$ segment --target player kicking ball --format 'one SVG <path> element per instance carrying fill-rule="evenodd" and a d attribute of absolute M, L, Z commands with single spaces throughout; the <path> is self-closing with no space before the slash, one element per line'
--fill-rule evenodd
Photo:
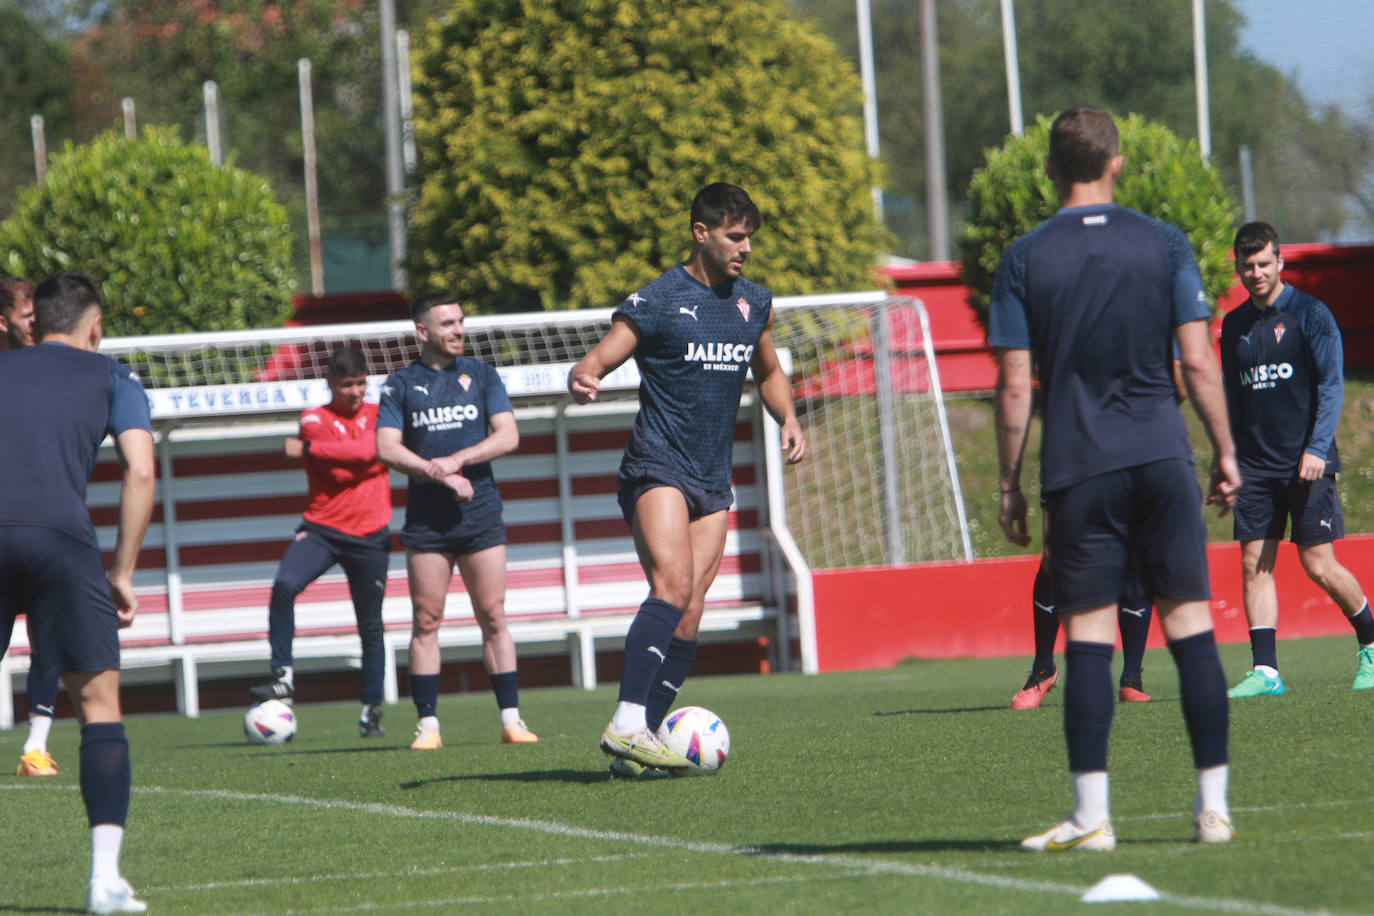
<path fill-rule="evenodd" d="M 689 761 L 664 746 L 655 733 L 682 687 L 694 658 L 705 596 L 721 565 L 727 532 L 727 511 L 732 502 L 732 442 L 746 371 L 752 370 L 763 404 L 781 428 L 781 443 L 790 464 L 802 460 L 806 446 L 792 401 L 790 380 L 781 368 L 771 335 L 772 293 L 740 275 L 762 216 L 743 188 L 717 182 L 698 191 L 689 212 L 693 244 L 690 257 L 627 298 L 613 314 L 611 330 L 569 373 L 568 389 L 580 405 L 596 399 L 601 379 L 633 355 L 640 373 L 639 412 L 620 465 L 618 500 L 651 590 L 628 629 L 618 705 L 599 742 L 603 752 L 613 757 L 612 774 L 624 777 L 639 776 L 645 768 L 683 769 Z"/>

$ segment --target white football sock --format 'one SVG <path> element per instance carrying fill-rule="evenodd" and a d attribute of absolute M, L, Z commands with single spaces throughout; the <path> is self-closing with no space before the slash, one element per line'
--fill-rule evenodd
<path fill-rule="evenodd" d="M 281 670 L 283 672 L 280 679 L 289 686 L 294 687 L 294 670 L 292 666 L 283 666 Z"/>
<path fill-rule="evenodd" d="M 1194 815 L 1198 814 L 1205 808 L 1217 810 L 1229 820 L 1229 811 L 1227 797 L 1229 767 L 1226 763 L 1216 766 L 1197 770 L 1198 788 L 1194 806 Z"/>
<path fill-rule="evenodd" d="M 437 716 L 426 716 L 419 719 L 417 725 L 418 729 L 422 731 L 439 731 L 439 721 Z"/>
<path fill-rule="evenodd" d="M 1091 830 L 1109 819 L 1108 798 L 1108 775 L 1106 771 L 1088 771 L 1079 773 L 1072 773 L 1073 789 L 1075 803 L 1072 819 L 1079 827 Z"/>
<path fill-rule="evenodd" d="M 52 716 L 40 715 L 31 715 L 29 719 L 29 735 L 23 747 L 23 753 L 27 753 L 33 750 L 37 749 L 46 751 L 46 743 L 54 720 Z"/>
<path fill-rule="evenodd" d="M 503 727 L 508 727 L 513 726 L 520 721 L 520 716 L 518 707 L 513 707 L 509 708 L 504 708 L 500 710 L 501 723 Z"/>
<path fill-rule="evenodd" d="M 613 730 L 620 735 L 628 735 L 647 728 L 646 717 L 646 709 L 644 705 L 622 701 L 617 704 L 612 724 Z"/>
<path fill-rule="evenodd" d="M 114 824 L 100 824 L 91 828 L 92 854 L 90 880 L 112 881 L 120 877 L 118 864 L 121 845 L 124 834 L 124 828 Z"/>

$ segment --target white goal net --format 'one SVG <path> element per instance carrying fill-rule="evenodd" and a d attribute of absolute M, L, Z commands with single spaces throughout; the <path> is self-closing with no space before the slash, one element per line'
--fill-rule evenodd
<path fill-rule="evenodd" d="M 925 310 L 917 300 L 875 292 L 775 299 L 774 341 L 790 362 L 798 414 L 808 441 L 808 459 L 785 472 L 787 523 L 812 569 L 973 558 Z M 392 321 L 231 332 L 107 339 L 101 349 L 131 366 L 149 391 L 155 422 L 184 424 L 216 423 L 257 414 L 298 410 L 329 400 L 323 379 L 330 353 L 341 344 L 359 345 L 367 355 L 373 383 L 413 361 L 419 353 L 410 321 Z M 496 366 L 512 398 L 523 404 L 549 403 L 565 398 L 566 371 L 600 339 L 610 325 L 612 309 L 467 318 L 467 354 Z M 633 398 L 637 377 L 631 363 L 606 380 L 605 388 Z"/>

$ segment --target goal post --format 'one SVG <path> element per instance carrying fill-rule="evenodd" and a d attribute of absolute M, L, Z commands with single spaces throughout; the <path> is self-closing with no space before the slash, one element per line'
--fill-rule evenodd
<path fill-rule="evenodd" d="M 919 300 L 874 291 L 774 299 L 773 334 L 775 346 L 788 357 L 799 419 L 808 442 L 807 460 L 784 471 L 783 486 L 787 524 L 806 565 L 818 569 L 973 558 L 968 529 L 926 312 Z M 364 349 L 374 390 L 382 378 L 412 362 L 418 354 L 413 324 L 405 320 L 256 330 L 105 339 L 100 350 L 128 364 L 148 390 L 154 421 L 168 427 L 244 421 L 303 409 L 329 400 L 323 380 L 331 351 L 346 343 Z M 467 317 L 467 354 L 496 366 L 513 400 L 522 405 L 555 404 L 566 399 L 566 373 L 609 329 L 613 309 Z M 604 397 L 635 397 L 638 377 L 632 360 L 604 381 Z"/>

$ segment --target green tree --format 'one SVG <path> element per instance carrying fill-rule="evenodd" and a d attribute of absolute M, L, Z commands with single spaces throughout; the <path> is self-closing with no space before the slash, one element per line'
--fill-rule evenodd
<path fill-rule="evenodd" d="M 1239 148 L 1252 149 L 1258 211 L 1290 240 L 1318 241 L 1337 232 L 1347 217 L 1344 201 L 1374 160 L 1367 128 L 1314 109 L 1282 74 L 1239 45 L 1244 18 L 1233 0 L 1208 0 L 1205 4 L 1213 163 L 1234 197 L 1240 192 Z M 1078 105 L 1140 114 L 1186 138 L 1197 136 L 1191 7 L 1189 0 L 1152 0 L 1147 9 L 1117 0 L 1057 0 L 1015 5 L 1022 102 L 1026 122 Z M 944 0 L 937 4 L 948 192 L 955 226 L 965 218 L 965 192 L 986 148 L 999 146 L 1010 130 L 998 0 Z M 872 0 L 881 146 L 890 182 L 886 187 L 888 224 L 899 237 L 899 254 L 927 257 L 924 123 L 918 4 L 905 0 Z M 790 0 L 857 60 L 854 0 Z"/>
<path fill-rule="evenodd" d="M 1215 170 L 1202 161 L 1195 141 L 1185 143 L 1165 127 L 1135 115 L 1117 121 L 1125 165 L 1116 186 L 1115 202 L 1176 225 L 1187 234 L 1201 273 L 1205 291 L 1213 303 L 1233 282 L 1233 270 L 1228 255 L 1232 238 L 1235 207 Z M 961 277 L 969 289 L 970 303 L 985 321 L 995 273 L 1002 254 L 1010 244 L 1058 211 L 1060 198 L 1042 167 L 1049 149 L 1050 118 L 1042 117 L 1019 138 L 1011 137 L 998 149 L 988 150 L 986 166 L 974 172 L 968 192 L 970 215 L 960 237 Z"/>
<path fill-rule="evenodd" d="M 133 141 L 112 130 L 79 148 L 69 144 L 53 158 L 47 180 L 22 192 L 11 216 L 0 225 L 0 271 L 36 279 L 64 270 L 82 272 L 100 284 L 106 297 L 105 331 L 112 336 L 277 326 L 289 312 L 291 239 L 285 210 L 276 203 L 267 181 L 237 168 L 213 166 L 204 147 L 180 142 L 171 128 L 148 127 Z"/>
<path fill-rule="evenodd" d="M 7 214 L 19 189 L 34 181 L 36 175 L 30 123 L 31 115 L 41 114 L 45 121 L 45 137 L 53 144 L 70 137 L 74 119 L 73 101 L 76 84 L 68 51 L 60 41 L 47 37 L 40 27 L 12 2 L 0 3 L 0 99 L 5 100 L 0 107 L 0 218 Z"/>
<path fill-rule="evenodd" d="M 412 286 L 446 287 L 484 312 L 610 305 L 687 254 L 689 243 L 687 207 L 696 188 L 725 179 L 747 188 L 765 215 L 749 271 L 780 294 L 870 288 L 879 238 L 869 189 L 876 176 L 864 152 L 857 78 L 829 41 L 790 12 L 782 0 L 651 2 L 627 0 L 460 0 L 426 32 L 416 62 L 416 137 L 423 169 L 410 237 Z"/>

